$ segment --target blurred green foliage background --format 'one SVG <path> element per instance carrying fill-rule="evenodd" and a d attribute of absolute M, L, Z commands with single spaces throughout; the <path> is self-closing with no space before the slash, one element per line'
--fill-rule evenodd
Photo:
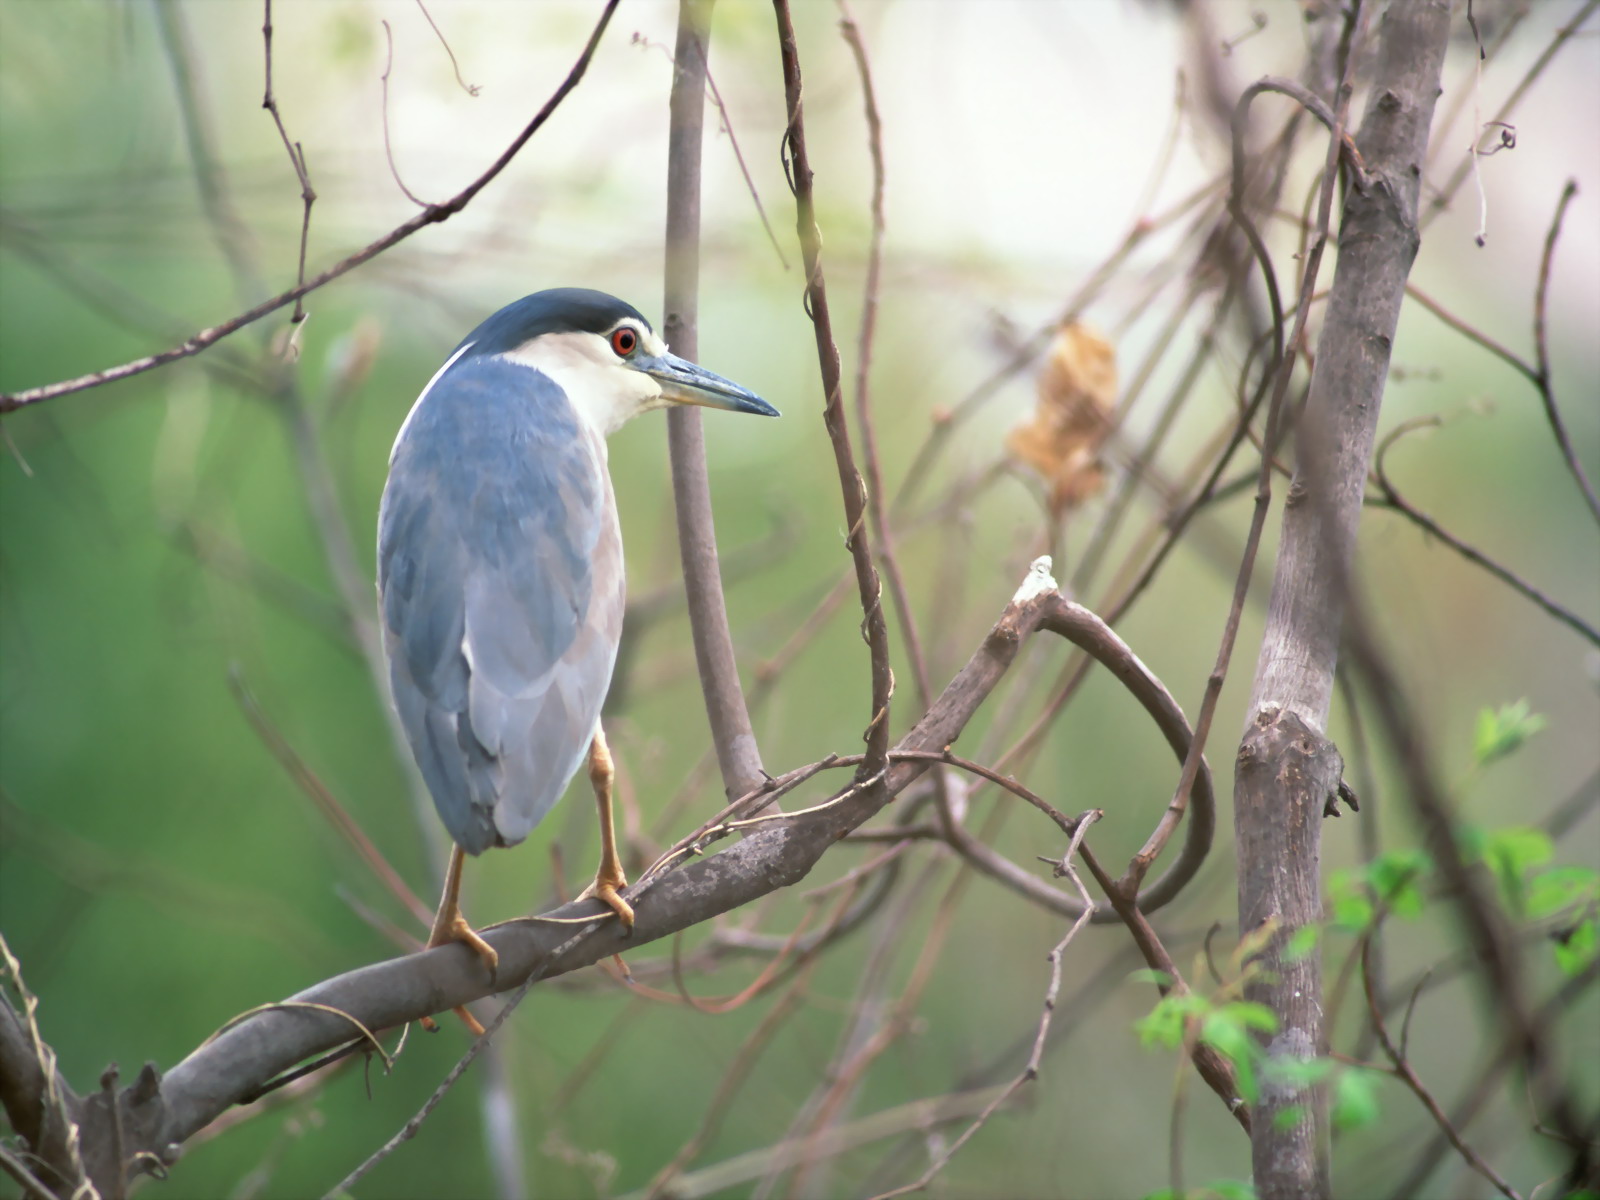
<path fill-rule="evenodd" d="M 7 417 L 0 467 L 0 921 L 68 1078 L 88 1089 L 107 1063 L 172 1065 L 231 1015 L 398 950 L 366 914 L 418 933 L 252 734 L 229 687 L 233 674 L 426 902 L 440 863 L 440 832 L 418 826 L 370 671 L 353 646 L 325 544 L 348 536 L 365 588 L 388 447 L 414 396 L 457 339 L 502 302 L 544 286 L 582 282 L 657 312 L 673 5 L 624 5 L 580 90 L 474 206 L 309 298 L 290 399 L 254 387 L 288 330 L 284 309 L 196 359 Z M 299 191 L 261 100 L 260 5 L 0 1 L 0 389 L 28 388 L 161 349 L 293 282 Z M 886 480 L 898 489 L 933 423 L 1004 359 L 1012 330 L 1046 322 L 1133 221 L 1169 115 L 1185 34 L 1163 11 L 1114 4 L 924 5 L 860 5 L 885 107 L 890 239 L 873 383 Z M 848 567 L 779 146 L 783 96 L 768 8 L 723 0 L 712 69 L 786 264 L 768 241 L 725 134 L 709 124 L 700 360 L 773 400 L 783 423 L 706 421 L 721 546 L 737 569 L 727 594 L 748 684 Z M 329 0 L 277 4 L 276 94 L 316 185 L 311 266 L 330 263 L 412 214 L 385 161 L 379 78 L 394 40 L 388 111 L 395 169 L 420 196 L 442 200 L 478 173 L 559 82 L 592 25 L 590 5 L 432 3 L 472 97 L 414 5 Z M 1389 513 L 1367 513 L 1362 578 L 1467 819 L 1488 825 L 1536 823 L 1596 771 L 1596 658 L 1579 639 Z M 641 1187 L 684 1141 L 771 997 L 721 1017 L 636 1000 L 592 971 L 534 992 L 503 1035 L 503 1067 L 518 1107 L 513 1155 L 536 1196 L 597 1195 Z M 1565 48 L 1518 117 L 1523 144 L 1483 163 L 1492 237 L 1476 250 L 1471 190 L 1428 232 L 1414 280 L 1491 337 L 1526 354 L 1539 246 L 1565 176 L 1581 184 L 1556 260 L 1550 316 L 1555 379 L 1588 472 L 1600 475 L 1600 148 L 1586 116 L 1600 109 L 1600 51 L 1592 38 Z M 1556 454 L 1535 395 L 1510 369 L 1414 308 L 1402 320 L 1384 426 L 1439 413 L 1444 427 L 1393 452 L 1393 473 L 1416 503 L 1592 621 L 1600 614 L 1595 530 Z M 949 1195 L 1135 1195 L 1162 1186 L 1174 1059 L 1139 1048 L 1131 1024 L 1154 1003 L 1116 927 L 1089 931 L 1068 954 L 1065 994 L 1106 968 L 1113 982 L 1051 1057 L 1023 1107 L 994 1120 L 944 1174 Z M 956 1089 L 1033 1032 L 1059 923 L 980 878 L 967 888 L 912 1029 L 865 1078 L 853 1115 Z M 410 1041 L 393 1075 L 350 1069 L 315 1096 L 190 1145 L 162 1196 L 320 1195 L 410 1116 L 466 1045 L 450 1025 Z M 1043 533 L 1037 487 L 1014 471 L 899 540 L 936 688 L 960 666 L 1016 586 Z M 669 601 L 635 636 L 611 726 L 627 795 L 647 830 L 670 842 L 716 808 L 721 787 L 704 773 L 668 829 L 653 824 L 708 746 L 682 605 Z M 1137 846 L 1176 778 L 1165 748 L 1121 691 L 1094 677 L 1025 777 L 1063 809 L 1106 808 L 1094 840 L 1108 860 Z M 797 7 L 830 285 L 849 372 L 867 241 L 869 176 L 857 80 L 831 4 Z M 1244 495 L 1212 512 L 1119 630 L 1192 712 L 1210 668 L 1249 506 Z M 873 936 L 870 928 L 828 956 L 700 1163 L 776 1142 L 831 1053 Z M 858 614 L 847 599 L 755 714 L 769 770 L 855 750 L 870 713 Z M 492 1195 L 477 1071 L 358 1192 L 365 1197 Z M 647 417 L 616 436 L 612 450 L 633 594 L 670 596 L 678 575 L 662 420 Z M 594 853 L 591 807 L 579 791 L 524 846 L 471 864 L 467 913 L 485 923 L 547 906 L 554 845 L 578 881 Z M 1418 1069 L 1450 1096 L 1469 1066 L 1457 1047 L 1488 1038 L 1469 989 L 1432 991 L 1412 1030 Z M 1389 1179 L 1428 1125 L 1398 1086 L 1384 1085 L 1385 1124 L 1341 1140 L 1337 1170 L 1354 1196 Z M 933 499 L 1001 459 L 1004 433 L 1032 404 L 1026 375 L 1001 389 L 918 484 Z M 1135 363 L 1171 310 L 1142 302 L 1144 282 L 1173 246 L 1156 238 L 1087 313 Z M 1213 919 L 1232 927 L 1233 883 L 1226 823 L 1202 880 L 1159 921 L 1186 966 Z M 1184 1154 L 1191 1181 L 1247 1175 L 1248 1146 L 1192 1079 Z M 1476 711 L 1524 697 L 1550 722 L 1526 752 L 1483 773 L 1469 769 Z M 207 139 L 253 281 L 232 271 L 198 190 L 182 88 Z M 1383 760 L 1368 810 L 1327 828 L 1328 867 L 1351 864 L 1363 821 L 1400 846 L 1412 833 Z M 1040 642 L 1008 729 L 990 730 L 1006 691 L 962 739 L 966 752 L 1006 745 L 1037 710 L 1065 652 Z M 1161 465 L 1173 473 L 1229 413 L 1237 351 L 1223 353 Z M 1260 629 L 1261 576 L 1211 745 L 1222 796 Z M 1295 71 L 1304 47 L 1293 5 L 1231 59 L 1241 78 Z M 1483 85 L 1503 99 L 1569 8 L 1539 5 Z M 1154 212 L 1213 174 L 1223 159 L 1193 114 Z M 1392 930 L 1391 961 L 1401 974 L 1447 954 L 1455 930 L 1438 914 Z M 318 520 L 291 431 L 301 411 L 344 527 Z M 921 896 L 888 994 L 905 984 L 954 863 Z M 1015 817 L 997 837 L 1017 862 L 1061 850 L 1032 817 Z M 1554 1169 L 1525 1137 L 1494 1147 L 1506 1172 L 1535 1183 Z M 880 1145 L 844 1157 L 816 1186 L 850 1194 L 884 1154 Z M 736 992 L 758 967 L 738 960 L 688 980 L 697 995 Z M 1594 996 L 1570 1016 L 1573 1051 L 1600 1062 Z M 1563 861 L 1600 863 L 1593 811 L 1562 843 Z M 790 929 L 801 905 L 783 897 L 761 910 L 762 929 Z M 918 715 L 908 669 L 900 665 L 896 732 Z M 1224 34 L 1249 25 L 1245 6 L 1211 9 Z M 1446 90 L 1470 85 L 1471 53 L 1459 46 Z M 831 879 L 872 851 L 842 847 L 824 866 Z M 1536 995 L 1560 978 L 1534 947 Z M 1152 396 L 1177 377 L 1177 353 L 1157 368 Z M 916 1144 L 887 1187 L 921 1170 Z M 1155 511 L 1147 494 L 1120 545 Z"/>

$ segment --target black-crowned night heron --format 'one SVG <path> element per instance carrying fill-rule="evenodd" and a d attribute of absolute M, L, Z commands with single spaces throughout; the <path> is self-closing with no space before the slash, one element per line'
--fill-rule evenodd
<path fill-rule="evenodd" d="M 551 809 L 586 758 L 600 814 L 601 858 L 591 893 L 631 927 L 633 910 L 617 892 L 627 884 L 617 851 L 611 813 L 612 761 L 599 720 L 618 649 L 625 600 L 622 545 L 604 438 L 636 414 L 675 403 L 770 415 L 778 412 L 754 393 L 672 354 L 637 309 L 603 292 L 568 288 L 538 292 L 503 308 L 469 334 L 424 388 L 397 435 L 379 515 L 378 588 L 394 700 L 420 771 L 455 845 L 429 947 L 459 939 L 474 948 L 492 972 L 498 957 L 459 913 L 459 891 L 464 854 L 520 843 Z"/>

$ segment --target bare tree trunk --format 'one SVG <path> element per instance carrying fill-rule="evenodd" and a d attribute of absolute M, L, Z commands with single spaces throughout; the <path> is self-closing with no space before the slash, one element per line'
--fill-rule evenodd
<path fill-rule="evenodd" d="M 1269 613 L 1238 763 L 1235 798 L 1241 937 L 1271 925 L 1275 931 L 1256 962 L 1259 972 L 1246 995 L 1271 1007 L 1280 1021 L 1268 1057 L 1285 1062 L 1326 1053 L 1320 966 L 1315 954 L 1290 962 L 1281 951 L 1294 931 L 1320 921 L 1320 825 L 1325 802 L 1338 786 L 1343 761 L 1324 736 L 1363 492 L 1405 284 L 1418 247 L 1418 193 L 1449 29 L 1448 0 L 1395 0 L 1379 29 L 1379 58 L 1357 144 L 1371 177 L 1367 189 L 1350 191 L 1340 231 L 1340 253 L 1298 440 L 1296 474 L 1288 495 Z M 1330 1195 L 1326 1106 L 1319 1091 L 1267 1083 L 1252 1133 L 1256 1193 L 1263 1199 Z M 1299 1120 L 1277 1118 L 1298 1109 Z"/>
<path fill-rule="evenodd" d="M 711 731 L 726 792 L 730 800 L 760 786 L 765 774 L 737 671 L 722 586 L 709 489 L 700 411 L 678 406 L 667 414 L 680 549 L 693 640 Z M 714 0 L 681 0 L 670 105 L 665 286 L 663 335 L 675 353 L 693 360 L 697 355 L 701 151 L 711 16 Z"/>

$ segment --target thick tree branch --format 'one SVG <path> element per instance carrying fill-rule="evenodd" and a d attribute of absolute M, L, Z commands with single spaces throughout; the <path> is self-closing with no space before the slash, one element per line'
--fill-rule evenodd
<path fill-rule="evenodd" d="M 707 473 L 701 415 L 697 408 L 677 407 L 667 417 L 680 554 L 696 659 L 713 740 L 727 798 L 731 799 L 758 788 L 766 776 L 738 674 L 724 598 Z M 669 113 L 666 252 L 663 334 L 676 353 L 693 361 L 698 355 L 697 334 L 701 163 L 710 25 L 714 0 L 681 0 Z"/>
<path fill-rule="evenodd" d="M 1449 29 L 1447 0 L 1398 0 L 1387 10 L 1377 39 L 1381 47 L 1366 113 L 1356 142 L 1370 182 L 1348 194 L 1340 234 L 1341 249 L 1298 438 L 1297 470 L 1286 504 L 1279 556 L 1236 783 L 1235 812 L 1241 937 L 1271 924 L 1276 929 L 1246 995 L 1274 1009 L 1280 1024 L 1268 1054 L 1302 1060 L 1326 1052 L 1319 964 L 1314 954 L 1291 961 L 1281 953 L 1285 938 L 1321 919 L 1320 824 L 1325 802 L 1339 784 L 1338 751 L 1321 736 L 1330 704 L 1356 531 L 1405 283 L 1419 243 L 1418 194 Z M 1252 1136 L 1255 1185 L 1262 1199 L 1329 1195 L 1325 1105 L 1318 1094 L 1281 1090 L 1265 1094 Z M 1290 1108 L 1307 1115 L 1285 1124 L 1277 1116 Z"/>
<path fill-rule="evenodd" d="M 239 1023 L 205 1043 L 162 1079 L 150 1071 L 123 1093 L 118 1107 L 130 1158 L 178 1147 L 231 1106 L 259 1093 L 264 1085 L 306 1059 L 350 1042 L 351 1018 L 372 1031 L 387 1029 L 521 985 L 536 975 L 543 981 L 676 933 L 800 880 L 847 833 L 862 824 L 935 763 L 989 696 L 1031 633 L 1065 623 L 1087 629 L 1099 622 L 1060 595 L 1042 570 L 1034 571 L 972 657 L 897 749 L 928 753 L 926 758 L 895 761 L 884 770 L 879 786 L 859 780 L 829 802 L 799 813 L 722 824 L 718 832 L 741 831 L 743 839 L 713 856 L 683 855 L 681 866 L 654 874 L 633 892 L 638 918 L 631 938 L 614 923 L 601 923 L 592 900 L 569 904 L 541 919 L 515 920 L 483 932 L 500 956 L 498 976 L 491 982 L 476 955 L 456 944 L 368 966 L 325 981 Z M 1114 637 L 1097 653 L 1155 715 L 1180 755 L 1187 746 L 1187 732 L 1167 728 L 1182 719 L 1163 688 Z M 110 1112 L 88 1117 L 84 1140 L 93 1177 L 106 1178 Z M 770 800 L 770 784 L 740 802 L 741 806 Z M 794 773 L 796 785 L 816 772 L 807 767 Z M 573 921 L 590 932 L 575 938 Z"/>

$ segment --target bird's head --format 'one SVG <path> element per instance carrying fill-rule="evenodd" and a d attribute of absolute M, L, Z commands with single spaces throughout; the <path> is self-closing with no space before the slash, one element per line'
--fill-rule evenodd
<path fill-rule="evenodd" d="M 457 349 L 455 358 L 493 354 L 539 371 L 558 383 L 582 418 L 602 434 L 609 434 L 637 414 L 669 405 L 688 404 L 770 416 L 780 415 L 776 409 L 749 390 L 672 353 L 639 311 L 613 296 L 589 289 L 564 288 L 541 291 L 512 303 L 485 321 Z"/>

